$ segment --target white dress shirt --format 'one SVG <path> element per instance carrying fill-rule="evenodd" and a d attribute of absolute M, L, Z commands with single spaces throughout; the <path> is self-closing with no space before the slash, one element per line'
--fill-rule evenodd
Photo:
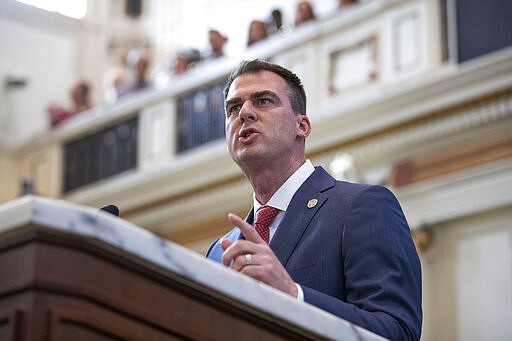
<path fill-rule="evenodd" d="M 306 180 L 314 171 L 315 169 L 310 160 L 308 158 L 302 166 L 293 173 L 274 194 L 265 205 L 279 209 L 280 211 L 270 226 L 270 240 L 271 240 L 284 216 L 285 212 L 295 193 Z M 256 195 L 254 193 L 253 196 L 254 216 L 256 216 L 256 211 L 263 205 L 256 199 Z M 296 284 L 298 291 L 298 300 L 303 301 L 303 291 L 300 285 Z"/>

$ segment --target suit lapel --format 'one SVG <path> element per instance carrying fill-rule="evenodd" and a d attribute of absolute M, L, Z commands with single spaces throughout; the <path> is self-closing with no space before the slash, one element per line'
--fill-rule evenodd
<path fill-rule="evenodd" d="M 248 223 L 252 225 L 254 225 L 254 206 L 249 212 L 244 220 Z M 239 229 L 239 234 L 238 239 L 245 239 L 245 238 Z"/>
<path fill-rule="evenodd" d="M 286 266 L 289 258 L 295 249 L 299 241 L 309 226 L 313 217 L 326 201 L 329 197 L 325 191 L 335 185 L 335 179 L 330 176 L 323 168 L 317 167 L 315 171 L 302 185 L 293 197 L 281 222 L 275 234 L 270 243 L 270 246 L 282 264 Z M 308 207 L 308 202 L 314 199 L 319 201 L 312 207 Z"/>
<path fill-rule="evenodd" d="M 233 241 L 233 242 L 239 239 L 245 239 L 245 238 L 238 227 L 233 228 L 224 238 L 227 238 Z M 251 224 L 253 224 L 254 214 L 254 208 L 252 208 L 247 215 L 245 219 L 245 221 Z"/>

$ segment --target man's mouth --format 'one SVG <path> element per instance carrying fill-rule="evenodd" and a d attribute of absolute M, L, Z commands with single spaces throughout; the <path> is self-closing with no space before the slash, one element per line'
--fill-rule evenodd
<path fill-rule="evenodd" d="M 247 138 L 251 135 L 256 132 L 254 129 L 250 128 L 251 129 L 244 129 L 240 132 L 239 136 L 243 138 Z"/>
<path fill-rule="evenodd" d="M 251 130 L 243 132 L 241 136 L 245 138 L 249 137 L 253 132 L 254 131 Z"/>
<path fill-rule="evenodd" d="M 239 140 L 242 142 L 246 142 L 250 141 L 251 136 L 252 136 L 258 133 L 255 129 L 249 128 L 247 129 L 242 129 L 239 134 Z"/>

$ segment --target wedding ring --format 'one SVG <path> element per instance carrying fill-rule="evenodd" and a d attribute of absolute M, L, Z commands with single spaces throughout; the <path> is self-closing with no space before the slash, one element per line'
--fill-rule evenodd
<path fill-rule="evenodd" d="M 245 265 L 251 265 L 252 263 L 252 255 L 250 254 L 245 254 Z"/>

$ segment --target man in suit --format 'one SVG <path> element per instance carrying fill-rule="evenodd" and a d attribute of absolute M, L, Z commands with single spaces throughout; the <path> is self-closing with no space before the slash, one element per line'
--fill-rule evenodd
<path fill-rule="evenodd" d="M 258 60 L 243 63 L 230 75 L 225 89 L 226 137 L 229 153 L 248 179 L 254 191 L 254 206 L 245 221 L 232 213 L 227 216 L 235 228 L 211 246 L 206 256 L 291 295 L 392 340 L 416 340 L 420 338 L 422 318 L 421 303 L 421 267 L 405 218 L 395 196 L 384 187 L 336 181 L 321 167 L 315 167 L 305 157 L 305 141 L 312 129 L 306 111 L 306 96 L 300 80 L 295 74 L 280 66 Z M 264 226 L 263 219 L 270 223 L 270 227 Z"/>

